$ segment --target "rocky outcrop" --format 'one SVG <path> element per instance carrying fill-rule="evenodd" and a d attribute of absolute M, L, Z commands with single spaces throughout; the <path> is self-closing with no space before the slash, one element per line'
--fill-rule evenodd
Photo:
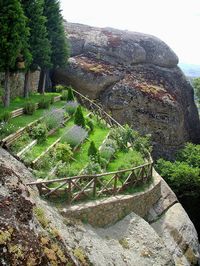
<path fill-rule="evenodd" d="M 163 240 L 170 252 L 173 256 L 174 260 L 177 265 L 182 265 L 186 266 L 195 265 L 200 265 L 200 247 L 198 241 L 197 233 L 194 227 L 187 214 L 180 203 L 178 201 L 175 194 L 173 192 L 169 187 L 163 179 L 161 185 L 161 192 L 162 196 L 156 204 L 150 209 L 146 219 L 151 225 L 158 234 Z"/>
<path fill-rule="evenodd" d="M 37 189 L 31 188 L 24 185 L 33 180 L 33 176 L 26 167 L 15 159 L 4 150 L 0 148 L 0 265 L 96 265 L 100 266 L 109 265 L 129 265 L 133 266 L 142 265 L 164 265 L 168 266 L 173 265 L 196 265 L 199 258 L 199 245 L 196 232 L 193 225 L 184 210 L 177 201 L 175 196 L 163 180 L 162 196 L 156 204 L 150 209 L 146 221 L 132 212 L 124 218 L 113 225 L 105 228 L 95 228 L 78 220 L 70 218 L 65 218 L 60 214 L 59 207 L 56 208 L 40 198 Z"/>
<path fill-rule="evenodd" d="M 170 159 L 175 151 L 179 148 L 187 141 L 191 141 L 196 143 L 200 143 L 200 124 L 197 109 L 194 103 L 193 89 L 177 65 L 178 59 L 172 50 L 163 42 L 156 37 L 144 34 L 107 28 L 95 28 L 79 24 L 67 23 L 66 21 L 65 26 L 71 46 L 71 57 L 67 68 L 63 70 L 57 70 L 54 74 L 54 82 L 73 85 L 76 89 L 94 99 L 98 99 L 103 105 L 106 110 L 111 113 L 113 117 L 121 123 L 127 123 L 131 125 L 142 133 L 151 133 L 154 146 L 154 157 L 164 156 Z"/>

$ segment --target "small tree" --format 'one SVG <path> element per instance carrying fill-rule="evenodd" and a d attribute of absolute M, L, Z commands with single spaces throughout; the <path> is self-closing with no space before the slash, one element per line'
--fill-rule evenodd
<path fill-rule="evenodd" d="M 195 78 L 193 81 L 193 85 L 195 92 L 195 93 L 197 97 L 199 102 L 200 102 L 200 78 Z"/>
<path fill-rule="evenodd" d="M 97 148 L 96 147 L 94 142 L 92 140 L 88 149 L 88 156 L 91 157 L 96 157 L 98 152 Z"/>
<path fill-rule="evenodd" d="M 68 90 L 67 101 L 73 101 L 74 99 L 74 95 L 71 87 L 69 87 Z"/>
<path fill-rule="evenodd" d="M 27 19 L 24 14 L 22 7 L 19 0 L 5 0 L 7 1 L 0 0 L 0 37 L 1 35 L 0 42 L 0 71 L 6 72 L 5 73 L 4 98 L 4 105 L 5 107 L 9 106 L 10 102 L 10 92 L 9 79 L 11 71 L 16 68 L 17 60 L 19 58 L 25 60 L 25 63 L 29 63 L 31 56 L 28 50 L 28 44 L 29 30 L 27 26 Z"/>
<path fill-rule="evenodd" d="M 84 128 L 85 128 L 85 121 L 82 111 L 81 106 L 78 106 L 78 107 L 75 113 L 74 122 L 75 124 Z"/>

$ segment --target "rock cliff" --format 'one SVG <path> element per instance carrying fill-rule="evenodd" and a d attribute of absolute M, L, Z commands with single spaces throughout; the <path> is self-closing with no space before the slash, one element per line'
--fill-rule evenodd
<path fill-rule="evenodd" d="M 67 23 L 66 21 L 65 27 L 71 46 L 71 57 L 67 68 L 63 70 L 57 70 L 54 74 L 54 83 L 70 84 L 78 90 L 93 99 L 98 99 L 107 111 L 111 113 L 113 117 L 121 123 L 127 123 L 131 125 L 142 133 L 151 133 L 154 146 L 154 157 L 164 156 L 167 158 L 172 158 L 174 152 L 179 148 L 187 141 L 191 141 L 196 143 L 200 143 L 200 124 L 197 109 L 194 103 L 193 89 L 178 66 L 178 59 L 174 52 L 163 42 L 156 37 L 144 34 L 107 28 L 97 28 L 79 24 Z"/>
<path fill-rule="evenodd" d="M 162 196 L 155 205 L 150 208 L 147 216 L 146 221 L 132 212 L 123 219 L 115 224 L 104 228 L 94 228 L 88 224 L 84 224 L 79 220 L 65 218 L 60 214 L 59 207 L 52 206 L 40 198 L 37 189 L 32 188 L 28 188 L 25 184 L 34 178 L 27 168 L 4 150 L 0 148 L 0 265 L 85 265 L 83 266 L 92 265 L 103 266 L 107 265 L 134 266 L 142 266 L 153 265 L 157 266 L 184 265 L 198 265 L 198 261 L 200 257 L 197 234 L 193 225 L 184 210 L 178 202 L 175 196 L 163 180 Z"/>

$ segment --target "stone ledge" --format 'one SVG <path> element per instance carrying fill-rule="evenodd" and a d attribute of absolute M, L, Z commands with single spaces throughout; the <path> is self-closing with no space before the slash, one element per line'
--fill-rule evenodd
<path fill-rule="evenodd" d="M 75 218 L 80 219 L 94 226 L 99 227 L 103 227 L 108 225 L 113 224 L 120 220 L 125 216 L 134 211 L 138 216 L 144 217 L 148 212 L 152 205 L 156 203 L 161 196 L 161 178 L 154 170 L 154 179 L 152 184 L 143 192 L 139 192 L 132 195 L 119 195 L 104 199 L 97 200 L 86 203 L 82 203 L 78 205 L 68 207 L 61 210 L 61 214 L 66 217 L 71 217 Z"/>

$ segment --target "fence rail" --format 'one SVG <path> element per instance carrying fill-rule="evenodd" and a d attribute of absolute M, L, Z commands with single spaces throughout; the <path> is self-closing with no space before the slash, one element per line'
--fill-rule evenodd
<path fill-rule="evenodd" d="M 85 175 L 69 177 L 61 179 L 48 180 L 44 181 L 37 181 L 26 184 L 30 186 L 36 185 L 38 189 L 41 196 L 48 197 L 51 195 L 59 195 L 61 194 L 66 196 L 68 204 L 70 204 L 78 200 L 82 199 L 88 199 L 111 195 L 116 195 L 126 190 L 127 188 L 132 189 L 141 184 L 145 184 L 149 180 L 152 178 L 153 165 L 152 161 L 137 167 L 117 171 L 91 175 Z M 57 185 L 53 188 L 49 188 L 48 185 L 53 185 L 51 184 Z"/>

